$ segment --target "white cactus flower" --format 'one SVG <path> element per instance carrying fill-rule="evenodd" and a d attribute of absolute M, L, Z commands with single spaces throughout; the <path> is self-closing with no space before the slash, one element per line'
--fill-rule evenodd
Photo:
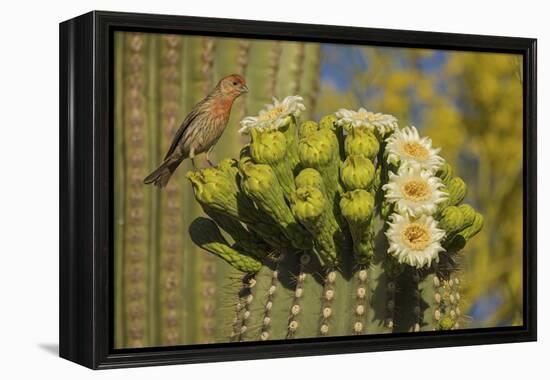
<path fill-rule="evenodd" d="M 445 162 L 438 154 L 440 150 L 439 148 L 433 148 L 431 139 L 427 137 L 421 138 L 417 130 L 414 126 L 410 126 L 397 131 L 386 139 L 387 144 L 385 149 L 388 153 L 387 162 L 404 167 L 412 167 L 427 170 L 433 173 Z"/>
<path fill-rule="evenodd" d="M 394 116 L 386 114 L 370 112 L 363 108 L 361 108 L 357 111 L 342 109 L 338 110 L 335 114 L 338 120 L 337 123 L 342 126 L 357 127 L 363 126 L 369 128 L 372 132 L 376 131 L 382 136 L 389 132 L 396 130 L 398 127 L 397 120 Z"/>
<path fill-rule="evenodd" d="M 423 214 L 430 215 L 434 214 L 437 210 L 437 205 L 447 200 L 448 194 L 440 190 L 444 185 L 440 178 L 434 176 L 431 172 L 414 167 L 401 167 L 397 174 L 389 172 L 389 182 L 382 187 L 385 192 L 385 197 L 390 203 L 395 203 L 395 207 L 398 213 L 403 214 L 407 214 L 413 217 L 418 217 Z"/>
<path fill-rule="evenodd" d="M 239 133 L 244 134 L 248 134 L 252 128 L 263 129 L 276 129 L 288 123 L 291 116 L 298 118 L 302 112 L 306 109 L 303 103 L 303 98 L 299 96 L 288 96 L 281 101 L 274 97 L 273 100 L 273 104 L 266 104 L 263 109 L 259 112 L 258 116 L 248 116 L 241 120 L 240 125 Z"/>
<path fill-rule="evenodd" d="M 441 239 L 445 236 L 445 232 L 437 227 L 437 221 L 430 216 L 424 215 L 417 219 L 412 219 L 407 215 L 404 216 L 396 213 L 390 217 L 389 228 L 386 232 L 388 239 L 389 246 L 388 253 L 395 257 L 399 263 L 404 263 L 419 269 L 426 266 L 430 266 L 433 261 L 438 261 L 439 257 L 439 253 L 446 250 L 441 245 Z"/>

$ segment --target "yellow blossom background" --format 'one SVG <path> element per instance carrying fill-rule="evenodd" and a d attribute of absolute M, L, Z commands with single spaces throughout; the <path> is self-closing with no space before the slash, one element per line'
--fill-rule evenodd
<path fill-rule="evenodd" d="M 469 327 L 487 327 L 522 324 L 523 293 L 522 282 L 522 197 L 523 193 L 522 128 L 522 56 L 509 54 L 370 47 L 342 47 L 334 45 L 324 48 L 322 61 L 327 63 L 321 72 L 323 77 L 318 108 L 319 115 L 341 107 L 355 109 L 364 106 L 369 110 L 392 114 L 398 118 L 400 126 L 415 125 L 422 134 L 432 138 L 434 146 L 442 148 L 441 155 L 454 166 L 456 175 L 462 176 L 468 186 L 468 193 L 465 201 L 473 205 L 485 216 L 485 227 L 466 247 L 462 262 L 463 296 L 468 307 L 465 311 L 470 321 Z M 343 78 L 332 79 L 330 72 L 343 65 L 350 80 Z"/>

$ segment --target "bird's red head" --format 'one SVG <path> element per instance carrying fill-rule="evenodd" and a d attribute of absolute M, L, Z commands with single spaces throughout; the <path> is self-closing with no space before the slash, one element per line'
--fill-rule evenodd
<path fill-rule="evenodd" d="M 227 95 L 235 98 L 239 96 L 244 93 L 248 92 L 248 89 L 246 85 L 246 82 L 243 76 L 236 74 L 232 74 L 220 80 L 218 84 L 219 91 L 224 95 Z"/>

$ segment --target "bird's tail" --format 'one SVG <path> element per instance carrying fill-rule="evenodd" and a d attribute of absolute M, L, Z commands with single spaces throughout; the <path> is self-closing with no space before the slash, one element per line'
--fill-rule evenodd
<path fill-rule="evenodd" d="M 165 161 L 156 169 L 146 177 L 144 178 L 143 183 L 146 184 L 151 184 L 151 183 L 160 188 L 162 188 L 166 186 L 168 182 L 178 165 L 171 164 L 167 161 Z"/>

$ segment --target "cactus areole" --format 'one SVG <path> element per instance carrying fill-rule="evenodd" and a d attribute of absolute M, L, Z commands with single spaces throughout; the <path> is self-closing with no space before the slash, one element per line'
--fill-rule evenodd
<path fill-rule="evenodd" d="M 400 127 L 395 117 L 362 109 L 357 111 L 342 109 L 319 120 L 299 121 L 300 112 L 305 109 L 300 96 L 290 96 L 265 107 L 258 115 L 244 118 L 240 132 L 250 137 L 239 158 L 222 160 L 217 166 L 187 173 L 197 200 L 209 218 L 199 218 L 192 224 L 189 232 L 195 244 L 224 260 L 243 274 L 242 287 L 234 296 L 225 336 L 218 337 L 219 341 L 247 341 L 417 331 L 458 329 L 465 321 L 460 311 L 460 285 L 458 264 L 466 243 L 483 227 L 483 217 L 464 201 L 467 189 L 465 182 L 457 176 L 428 137 L 422 137 L 414 126 Z"/>

